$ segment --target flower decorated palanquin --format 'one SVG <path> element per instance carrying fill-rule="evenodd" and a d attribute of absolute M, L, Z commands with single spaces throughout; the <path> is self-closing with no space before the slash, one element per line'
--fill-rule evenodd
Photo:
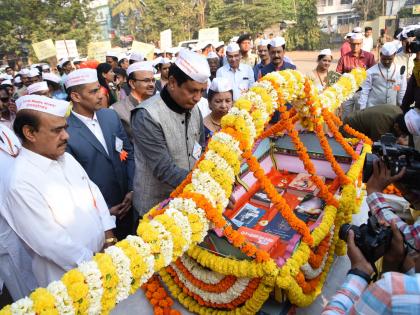
<path fill-rule="evenodd" d="M 138 226 L 137 233 L 96 255 L 92 261 L 84 263 L 44 289 L 37 289 L 30 296 L 4 308 L 0 314 L 30 314 L 47 312 L 51 314 L 107 314 L 118 303 L 147 283 L 148 279 L 157 271 L 173 296 L 190 311 L 201 314 L 252 314 L 257 312 L 275 288 L 282 291 L 291 303 L 300 306 L 308 306 L 320 293 L 335 254 L 342 255 L 346 252 L 345 244 L 337 238 L 340 225 L 351 221 L 351 215 L 359 210 L 361 197 L 357 188 L 365 154 L 370 151 L 370 140 L 341 122 L 334 113 L 341 103 L 351 97 L 366 77 L 365 69 L 355 69 L 351 73 L 343 75 L 338 82 L 318 95 L 312 82 L 298 71 L 288 70 L 268 74 L 237 101 L 222 121 L 222 129 L 211 138 L 205 151 L 183 183 L 175 189 L 168 200 L 150 210 Z M 280 216 L 293 235 L 287 242 L 277 237 L 275 251 L 256 245 L 234 223 L 235 216 L 254 193 L 261 190 L 266 194 L 270 204 L 258 222 L 262 229 L 272 219 L 267 216 Z M 322 210 L 314 220 L 307 222 L 295 211 L 295 207 L 277 186 L 293 173 L 305 173 L 316 188 L 316 194 L 323 203 Z M 160 288 L 156 288 L 156 276 L 151 284 L 147 285 L 146 293 L 157 313 L 171 312 L 167 296 L 159 302 Z M 224 248 L 230 248 L 230 255 L 205 246 L 210 234 L 215 241 L 226 242 Z M 307 137 L 317 138 L 318 152 L 314 153 L 308 144 Z M 281 117 L 279 123 L 268 125 L 275 110 L 280 111 Z M 345 139 L 339 130 L 340 126 L 354 139 Z M 236 200 L 236 204 L 231 210 L 228 206 L 232 193 Z M 338 148 L 343 152 L 339 158 Z"/>

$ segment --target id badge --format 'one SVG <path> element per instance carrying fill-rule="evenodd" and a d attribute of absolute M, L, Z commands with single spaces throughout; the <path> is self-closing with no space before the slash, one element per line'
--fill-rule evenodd
<path fill-rule="evenodd" d="M 115 140 L 115 150 L 120 153 L 121 153 L 121 152 L 123 149 L 123 142 L 120 138 L 116 137 Z"/>
<path fill-rule="evenodd" d="M 193 154 L 192 152 L 193 157 L 197 160 L 199 159 L 201 155 L 202 149 L 201 145 L 197 142 L 195 142 L 193 149 Z"/>

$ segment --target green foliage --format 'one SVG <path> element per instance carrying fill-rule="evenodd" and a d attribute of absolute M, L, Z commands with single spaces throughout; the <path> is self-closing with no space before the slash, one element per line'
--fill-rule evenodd
<path fill-rule="evenodd" d="M 32 50 L 31 43 L 51 39 L 55 40 L 72 39 L 76 40 L 79 52 L 81 54 L 86 53 L 87 45 L 96 30 L 95 20 L 90 13 L 87 0 L 4 0 L 0 2 L 0 35 L 2 39 L 0 42 L 0 51 L 9 56 L 22 56 L 22 45 L 28 49 L 31 57 L 36 60 Z"/>
<path fill-rule="evenodd" d="M 364 21 L 373 20 L 377 18 L 378 16 L 382 15 L 383 7 L 383 0 L 358 0 L 354 3 L 353 7 L 355 10 Z"/>
<path fill-rule="evenodd" d="M 301 50 L 312 50 L 319 49 L 320 39 L 320 28 L 318 24 L 317 17 L 316 0 L 299 0 L 297 3 L 297 12 L 296 25 L 287 30 L 285 36 L 287 45 L 287 49 L 292 50 L 296 49 Z"/>
<path fill-rule="evenodd" d="M 405 8 L 402 8 L 398 13 L 398 17 L 401 18 L 414 17 L 415 15 L 413 13 L 413 8 L 409 7 Z"/>

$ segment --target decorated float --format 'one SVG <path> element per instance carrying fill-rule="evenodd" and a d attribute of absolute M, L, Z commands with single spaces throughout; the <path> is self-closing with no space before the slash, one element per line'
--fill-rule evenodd
<path fill-rule="evenodd" d="M 342 123 L 334 113 L 341 103 L 351 97 L 366 77 L 365 69 L 355 69 L 319 95 L 311 81 L 297 71 L 287 70 L 266 75 L 238 100 L 222 121 L 222 129 L 211 138 L 204 153 L 182 184 L 173 191 L 170 198 L 150 210 L 138 226 L 137 236 L 130 236 L 94 256 L 93 260 L 82 264 L 45 288 L 39 288 L 29 296 L 3 308 L 0 314 L 107 314 L 120 302 L 142 287 L 156 314 L 175 314 L 180 312 L 172 309 L 173 302 L 163 287 L 162 281 L 170 292 L 189 311 L 200 314 L 255 314 L 271 294 L 278 299 L 285 297 L 293 304 L 299 306 L 309 306 L 321 291 L 335 255 L 344 255 L 346 251 L 345 243 L 337 239 L 340 225 L 350 222 L 352 214 L 358 211 L 363 196 L 358 188 L 365 156 L 370 150 L 371 140 Z M 270 126 L 269 122 L 276 109 L 281 113 L 280 121 Z M 232 210 L 227 206 L 232 195 L 236 201 Z M 353 138 L 344 138 L 340 131 L 340 126 Z"/>

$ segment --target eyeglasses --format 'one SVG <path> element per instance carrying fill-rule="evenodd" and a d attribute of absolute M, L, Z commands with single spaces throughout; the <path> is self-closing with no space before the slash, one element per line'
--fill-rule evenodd
<path fill-rule="evenodd" d="M 146 84 L 155 83 L 156 81 L 153 77 L 153 79 L 148 78 L 144 79 L 138 79 L 134 78 L 131 80 L 136 81 L 138 81 L 146 83 Z"/>

